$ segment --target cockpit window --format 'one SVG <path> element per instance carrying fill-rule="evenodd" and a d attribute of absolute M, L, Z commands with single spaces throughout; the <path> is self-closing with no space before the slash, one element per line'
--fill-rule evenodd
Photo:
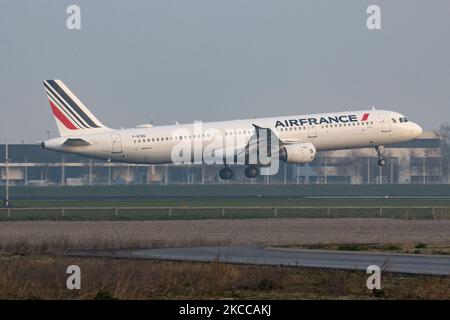
<path fill-rule="evenodd" d="M 394 118 L 391 119 L 393 123 L 397 123 L 396 119 Z"/>
<path fill-rule="evenodd" d="M 405 123 L 409 121 L 404 117 L 403 120 Z"/>
<path fill-rule="evenodd" d="M 402 123 L 403 123 L 403 118 L 399 118 L 399 122 Z"/>

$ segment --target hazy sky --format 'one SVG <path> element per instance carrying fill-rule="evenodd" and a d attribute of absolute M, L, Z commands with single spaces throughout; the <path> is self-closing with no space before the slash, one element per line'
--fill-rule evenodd
<path fill-rule="evenodd" d="M 39 140 L 44 138 L 48 129 L 54 137 L 57 131 L 42 85 L 44 79 L 59 78 L 65 82 L 102 122 L 112 127 L 130 127 L 148 122 L 151 116 L 157 124 L 226 119 L 364 109 L 372 106 L 383 107 L 404 113 L 427 129 L 437 128 L 442 122 L 450 122 L 450 0 L 345 1 L 293 0 L 174 0 L 114 1 L 0 0 L 0 90 L 1 96 L 0 139 L 15 142 Z M 382 31 L 369 31 L 366 26 L 366 9 L 371 3 L 381 6 Z M 67 30 L 66 25 L 66 7 L 74 3 L 81 7 L 81 30 Z"/>

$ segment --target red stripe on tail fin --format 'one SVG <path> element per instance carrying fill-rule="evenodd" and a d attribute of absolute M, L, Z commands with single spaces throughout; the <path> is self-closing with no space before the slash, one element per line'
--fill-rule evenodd
<path fill-rule="evenodd" d="M 49 100 L 53 113 L 58 120 L 62 123 L 63 123 L 65 127 L 71 130 L 77 130 L 78 128 L 68 119 L 67 118 L 53 103 L 51 100 Z"/>

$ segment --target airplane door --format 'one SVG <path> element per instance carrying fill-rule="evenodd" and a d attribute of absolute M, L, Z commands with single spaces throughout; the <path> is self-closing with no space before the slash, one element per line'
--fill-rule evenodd
<path fill-rule="evenodd" d="M 308 138 L 313 138 L 317 137 L 317 134 L 316 125 L 310 125 L 306 128 L 308 128 Z"/>
<path fill-rule="evenodd" d="M 387 113 L 383 113 L 380 115 L 380 119 L 382 127 L 382 132 L 390 132 L 391 130 L 391 124 Z"/>
<path fill-rule="evenodd" d="M 121 153 L 123 152 L 122 147 L 121 139 L 120 134 L 113 134 L 111 135 L 112 143 L 112 153 Z"/>

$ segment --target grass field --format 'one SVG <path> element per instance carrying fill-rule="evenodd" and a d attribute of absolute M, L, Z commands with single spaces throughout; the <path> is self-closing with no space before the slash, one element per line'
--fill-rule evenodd
<path fill-rule="evenodd" d="M 0 209 L 0 221 L 39 220 L 69 221 L 110 220 L 188 220 L 211 219 L 257 219 L 280 218 L 378 218 L 405 219 L 430 219 L 435 220 L 450 219 L 450 207 L 407 207 L 397 206 L 381 207 L 381 212 L 379 207 L 341 207 L 337 206 L 329 207 L 274 208 L 270 206 L 258 208 L 250 207 L 237 207 L 216 208 L 206 207 L 175 206 L 169 210 L 164 207 L 140 208 L 136 207 L 130 208 L 124 208 L 119 205 L 114 209 L 109 202 L 107 207 L 86 208 L 67 207 L 67 203 L 56 203 L 54 208 L 17 208 L 9 211 L 4 209 Z"/>
<path fill-rule="evenodd" d="M 360 196 L 419 196 L 434 197 L 439 196 L 450 197 L 450 185 L 422 185 L 418 184 L 400 185 L 391 184 L 373 185 L 318 184 L 298 185 L 263 185 L 216 184 L 212 185 L 132 185 L 104 186 L 63 187 L 56 186 L 48 187 L 11 187 L 10 191 L 12 199 L 30 199 L 49 198 L 56 199 L 60 198 L 67 199 L 80 197 L 87 198 L 105 197 L 132 198 L 180 197 L 285 197 L 343 196 L 355 197 Z M 0 194 L 4 194 L 4 187 L 0 187 Z"/>
<path fill-rule="evenodd" d="M 450 277 L 410 276 L 394 274 L 382 274 L 382 289 L 378 291 L 371 291 L 366 288 L 367 275 L 362 272 L 298 268 L 233 265 L 218 263 L 200 263 L 126 260 L 91 258 L 72 258 L 34 254 L 18 256 L 4 251 L 0 256 L 0 299 L 190 299 L 445 299 L 450 299 Z M 67 275 L 64 270 L 71 264 L 79 265 L 82 271 L 81 290 L 67 290 L 65 286 Z"/>
<path fill-rule="evenodd" d="M 397 185 L 369 186 L 330 185 L 273 185 L 269 186 L 235 185 L 173 186 L 53 187 L 35 188 L 13 187 L 11 193 L 13 210 L 9 218 L 7 210 L 0 210 L 0 221 L 33 220 L 99 220 L 95 222 L 29 222 L 0 223 L 0 299 L 261 299 L 450 299 L 449 277 L 411 276 L 383 273 L 382 290 L 373 292 L 365 288 L 367 276 L 364 272 L 314 269 L 231 265 L 219 263 L 202 263 L 124 260 L 92 258 L 74 258 L 51 255 L 56 250 L 125 248 L 236 244 L 261 245 L 287 247 L 310 247 L 352 250 L 372 250 L 448 254 L 448 225 L 450 218 L 450 186 Z M 65 290 L 66 273 L 65 268 L 71 264 L 80 265 L 83 274 L 81 291 Z M 261 218 L 390 218 L 411 220 L 362 219 L 261 219 Z M 100 220 L 173 220 L 169 221 L 123 221 L 113 222 Z M 275 212 L 273 207 L 303 207 L 308 209 L 279 209 Z M 79 209 L 83 207 L 93 207 L 85 212 Z M 238 219 L 254 218 L 262 220 L 232 220 Z M 151 211 L 138 208 L 155 207 Z M 219 219 L 212 222 L 200 219 Z M 61 207 L 74 208 L 61 211 Z M 227 207 L 224 215 L 221 207 Z"/>
<path fill-rule="evenodd" d="M 14 187 L 11 191 L 11 203 L 13 211 L 0 210 L 0 221 L 17 220 L 151 220 L 208 219 L 295 218 L 351 218 L 355 217 L 409 219 L 450 219 L 450 186 L 446 185 L 279 185 L 272 186 L 262 185 L 172 185 L 166 186 L 141 185 L 129 186 L 55 187 Z M 298 207 L 293 210 L 285 207 Z M 150 206 L 154 209 L 143 209 Z M 80 209 L 88 207 L 92 209 Z"/>

